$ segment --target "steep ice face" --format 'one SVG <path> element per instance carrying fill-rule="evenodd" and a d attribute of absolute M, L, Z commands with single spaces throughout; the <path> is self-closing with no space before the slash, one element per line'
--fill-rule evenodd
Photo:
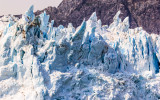
<path fill-rule="evenodd" d="M 1 20 L 0 27 L 4 26 L 1 28 L 0 47 L 0 99 L 17 99 L 19 98 L 29 100 L 54 100 L 58 99 L 63 100 L 71 100 L 84 99 L 95 100 L 99 99 L 110 100 L 140 100 L 158 100 L 160 97 L 160 93 L 155 91 L 160 91 L 159 85 L 160 83 L 159 79 L 160 45 L 159 46 L 160 38 L 158 35 L 151 35 L 147 33 L 141 28 L 129 29 L 129 18 L 127 17 L 122 21 L 119 17 L 120 11 L 115 15 L 113 23 L 109 26 L 102 26 L 101 20 L 97 19 L 96 13 L 92 14 L 88 21 L 84 20 L 80 26 L 76 29 L 70 23 L 67 28 L 61 25 L 58 27 L 54 27 L 54 21 L 49 22 L 49 16 L 45 12 L 35 18 L 33 11 L 33 6 L 31 6 L 27 12 L 23 16 L 23 18 L 15 21 L 11 20 L 3 25 Z"/>
<path fill-rule="evenodd" d="M 32 22 L 34 20 L 35 16 L 33 11 L 34 7 L 33 4 L 28 10 L 28 12 L 27 10 L 24 16 L 23 14 L 23 18 L 24 22 Z"/>
<path fill-rule="evenodd" d="M 45 36 L 47 36 L 48 28 L 49 15 L 46 15 L 46 12 L 45 12 L 41 14 L 40 17 L 40 23 L 41 21 L 40 29 L 43 33 L 43 37 L 45 38 L 49 38 Z M 53 23 L 54 22 L 50 23 L 53 24 Z"/>

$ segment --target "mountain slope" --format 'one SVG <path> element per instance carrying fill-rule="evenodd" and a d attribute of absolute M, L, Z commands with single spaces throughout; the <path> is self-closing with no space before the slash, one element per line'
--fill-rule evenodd
<path fill-rule="evenodd" d="M 160 21 L 160 0 L 63 0 L 61 4 L 57 7 L 59 8 L 51 7 L 49 7 L 41 11 L 37 11 L 36 13 L 37 15 L 44 11 L 45 10 L 51 17 L 51 19 L 55 20 L 55 24 L 56 26 L 62 24 L 62 25 L 67 26 L 69 22 L 73 23 L 73 26 L 78 27 L 85 17 L 87 20 L 91 14 L 96 11 L 97 13 L 98 18 L 102 20 L 102 24 L 105 25 L 107 24 L 108 25 L 113 21 L 112 19 L 115 14 L 120 10 L 122 11 L 121 18 L 123 19 L 128 16 L 129 16 L 130 20 L 131 28 L 139 27 L 143 27 L 147 32 L 152 33 L 160 34 L 160 27 L 159 29 Z"/>

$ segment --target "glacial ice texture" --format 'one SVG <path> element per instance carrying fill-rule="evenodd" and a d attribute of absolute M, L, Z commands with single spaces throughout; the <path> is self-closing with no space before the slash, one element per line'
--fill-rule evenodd
<path fill-rule="evenodd" d="M 38 16 L 35 16 L 33 12 L 33 6 L 31 6 L 27 12 L 23 15 L 22 19 L 18 19 L 12 16 L 8 17 L 6 16 L 0 19 L 0 99 L 5 100 L 15 100 L 19 99 L 23 100 L 156 100 L 160 99 L 160 76 L 159 72 L 160 58 L 160 35 L 149 34 L 141 28 L 131 29 L 129 27 L 129 17 L 125 18 L 123 21 L 119 18 L 120 10 L 115 16 L 111 25 L 101 26 L 101 20 L 97 19 L 96 13 L 92 14 L 88 21 L 84 20 L 78 28 L 74 28 L 71 23 L 66 28 L 61 25 L 58 27 L 54 27 L 54 21 L 49 22 L 49 16 L 45 12 Z"/>

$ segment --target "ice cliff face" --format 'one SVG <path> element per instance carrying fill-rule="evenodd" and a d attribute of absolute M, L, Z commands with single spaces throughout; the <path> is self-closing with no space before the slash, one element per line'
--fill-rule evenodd
<path fill-rule="evenodd" d="M 156 100 L 160 99 L 160 76 L 159 72 L 160 56 L 160 36 L 146 33 L 142 28 L 129 29 L 129 22 L 128 17 L 122 21 L 119 17 L 120 12 L 117 13 L 114 18 L 114 22 L 109 26 L 101 26 L 101 20 L 97 20 L 96 12 L 92 14 L 88 21 L 84 20 L 80 26 L 76 29 L 70 23 L 67 28 L 66 28 L 61 25 L 58 27 L 54 27 L 54 21 L 48 22 L 49 16 L 44 12 L 39 16 L 35 16 L 33 12 L 33 6 L 31 6 L 29 10 L 23 15 L 22 19 L 16 20 L 11 16 L 8 22 L 3 23 L 4 18 L 1 18 L 0 27 L 0 35 L 1 33 L 0 42 L 0 99 L 13 100 L 21 99 L 30 100 L 82 100 L 86 99 L 93 100 Z"/>

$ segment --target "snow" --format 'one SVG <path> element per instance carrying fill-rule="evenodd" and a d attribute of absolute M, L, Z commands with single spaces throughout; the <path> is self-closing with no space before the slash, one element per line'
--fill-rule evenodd
<path fill-rule="evenodd" d="M 54 21 L 49 22 L 49 16 L 45 12 L 38 16 L 35 16 L 33 12 L 33 6 L 31 6 L 27 12 L 23 15 L 22 19 L 17 19 L 13 16 L 0 18 L 0 91 L 0 99 L 5 100 L 15 100 L 19 99 L 32 100 L 84 100 L 84 99 L 91 100 L 156 100 L 160 99 L 160 76 L 159 72 L 160 56 L 160 35 L 149 34 L 140 27 L 133 29 L 129 29 L 129 17 L 125 18 L 123 21 L 119 18 L 120 10 L 115 16 L 111 25 L 102 26 L 102 21 L 97 19 L 96 13 L 92 14 L 88 21 L 84 19 L 81 25 L 75 29 L 71 23 L 66 27 L 62 26 L 54 27 Z"/>

